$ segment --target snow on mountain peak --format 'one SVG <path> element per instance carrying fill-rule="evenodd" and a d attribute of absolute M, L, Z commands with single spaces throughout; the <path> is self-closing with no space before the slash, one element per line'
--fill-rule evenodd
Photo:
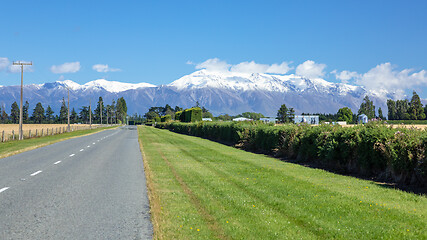
<path fill-rule="evenodd" d="M 81 85 L 71 80 L 66 80 L 62 81 L 56 81 L 62 85 L 64 85 L 70 89 L 73 90 L 77 90 L 81 88 Z"/>
<path fill-rule="evenodd" d="M 213 72 L 204 69 L 182 77 L 168 85 L 177 88 L 178 90 L 187 89 L 212 88 L 220 88 L 240 91 L 259 90 L 275 92 L 285 92 L 292 91 L 303 92 L 309 89 L 316 91 L 328 92 L 333 91 L 339 94 L 344 94 L 350 91 L 356 91 L 359 87 L 346 84 L 329 82 L 321 78 L 309 79 L 294 74 L 286 75 L 277 75 L 261 73 L 244 73 L 228 71 L 226 72 Z"/>
<path fill-rule="evenodd" d="M 150 87 L 156 87 L 155 85 L 147 83 L 137 83 L 135 84 L 131 83 L 127 83 L 115 81 L 110 81 L 103 79 L 96 79 L 98 80 L 91 81 L 83 85 L 81 85 L 71 80 L 57 81 L 57 83 L 59 83 L 73 90 L 84 90 L 96 88 L 99 89 L 103 89 L 107 91 L 116 93 L 125 91 L 133 89 L 143 88 Z"/>

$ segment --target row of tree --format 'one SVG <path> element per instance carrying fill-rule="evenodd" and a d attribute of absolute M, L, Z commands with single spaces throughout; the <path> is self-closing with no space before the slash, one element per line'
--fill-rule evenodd
<path fill-rule="evenodd" d="M 426 119 L 427 111 L 427 105 L 423 108 L 420 98 L 417 93 L 413 90 L 413 95 L 410 102 L 407 99 L 394 101 L 390 99 L 387 100 L 388 114 L 388 120 L 422 120 Z"/>
<path fill-rule="evenodd" d="M 127 107 L 125 99 L 122 97 L 117 100 L 117 103 L 114 99 L 111 104 L 105 106 L 102 97 L 99 97 L 99 101 L 97 102 L 97 106 L 92 113 L 90 106 L 82 106 L 79 113 L 77 113 L 74 107 L 70 111 L 70 123 L 90 123 L 90 115 L 92 118 L 92 123 L 97 124 L 101 123 L 101 118 L 103 123 L 117 123 L 124 122 L 127 114 Z M 27 100 L 23 106 L 23 123 L 29 123 L 48 124 L 55 123 L 64 124 L 68 122 L 68 108 L 64 98 L 63 100 L 58 114 L 55 114 L 50 105 L 47 106 L 46 111 L 41 102 L 36 104 L 36 105 L 31 116 L 29 114 L 29 103 Z M 11 106 L 10 116 L 7 114 L 4 107 L 0 107 L 0 123 L 19 123 L 20 111 L 19 105 L 15 102 Z"/>
<path fill-rule="evenodd" d="M 150 120 L 162 117 L 163 116 L 169 115 L 174 119 L 176 111 L 177 112 L 185 110 L 182 107 L 176 106 L 173 108 L 168 104 L 166 104 L 165 107 L 150 107 L 148 112 L 143 116 L 146 118 L 141 118 L 143 117 L 136 115 L 134 115 L 129 119 L 139 122 L 139 121 Z M 202 117 L 205 118 L 213 118 L 213 115 L 205 107 L 201 107 L 199 103 L 197 101 L 194 107 L 198 107 L 202 109 Z"/>

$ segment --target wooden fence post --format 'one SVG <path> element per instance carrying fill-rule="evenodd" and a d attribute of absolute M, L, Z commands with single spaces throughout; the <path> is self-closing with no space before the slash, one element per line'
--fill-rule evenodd
<path fill-rule="evenodd" d="M 3 143 L 5 139 L 4 138 L 4 129 L 2 132 L 2 141 Z"/>
<path fill-rule="evenodd" d="M 53 131 L 53 127 L 52 129 L 51 134 L 52 136 L 54 132 Z"/>
<path fill-rule="evenodd" d="M 15 140 L 15 134 L 13 129 L 12 131 L 12 136 L 13 134 L 12 139 Z"/>
<path fill-rule="evenodd" d="M 38 132 L 36 128 L 35 138 L 36 137 L 38 136 Z"/>
<path fill-rule="evenodd" d="M 31 128 L 29 131 L 29 138 L 31 138 Z"/>
<path fill-rule="evenodd" d="M 43 138 L 43 127 L 41 131 L 41 135 Z"/>

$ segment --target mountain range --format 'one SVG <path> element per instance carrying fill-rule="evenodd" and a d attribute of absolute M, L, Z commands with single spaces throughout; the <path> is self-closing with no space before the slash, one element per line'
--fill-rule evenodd
<path fill-rule="evenodd" d="M 63 98 L 67 99 L 67 88 L 70 88 L 70 104 L 78 113 L 81 106 L 88 106 L 90 102 L 94 110 L 99 97 L 103 97 L 105 104 L 111 104 L 112 100 L 122 97 L 126 100 L 128 108 L 128 114 L 138 113 L 143 115 L 151 106 L 164 106 L 168 104 L 173 107 L 178 106 L 185 108 L 195 106 L 196 102 L 208 109 L 215 115 L 226 114 L 234 115 L 244 112 L 255 112 L 262 113 L 267 116 L 275 116 L 282 103 L 289 107 L 293 107 L 297 113 L 336 113 L 341 107 L 350 107 L 353 112 L 357 111 L 365 95 L 370 96 L 377 108 L 381 107 L 386 113 L 386 99 L 390 98 L 394 99 L 394 93 L 369 91 L 362 87 L 341 83 L 332 83 L 320 78 L 310 79 L 295 75 L 277 75 L 256 73 L 220 72 L 211 72 L 203 69 L 184 76 L 170 84 L 157 86 L 149 83 L 142 83 L 134 84 L 100 79 L 81 85 L 71 80 L 59 81 L 51 83 L 24 85 L 24 101 L 30 102 L 30 109 L 34 108 L 37 102 L 41 102 L 45 109 L 49 104 L 57 114 Z M 7 112 L 10 112 L 10 106 L 15 100 L 19 105 L 20 93 L 20 86 L 0 86 L 0 106 L 5 107 Z"/>

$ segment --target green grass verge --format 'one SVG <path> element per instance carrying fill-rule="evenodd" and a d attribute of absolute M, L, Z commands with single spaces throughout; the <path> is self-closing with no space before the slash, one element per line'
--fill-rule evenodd
<path fill-rule="evenodd" d="M 60 134 L 41 137 L 21 140 L 21 141 L 16 140 L 12 141 L 4 142 L 0 143 L 0 158 L 11 156 L 16 154 L 34 149 L 48 145 L 65 140 L 72 138 L 94 133 L 107 129 L 116 128 L 116 126 L 112 127 L 108 127 L 92 129 L 84 130 L 80 130 L 67 133 Z"/>
<path fill-rule="evenodd" d="M 147 178 L 155 239 L 331 239 L 427 239 L 427 197 L 387 188 L 376 183 L 351 177 L 338 175 L 321 170 L 308 168 L 261 155 L 250 153 L 200 138 L 177 134 L 169 131 L 143 126 L 138 127 L 142 147 Z"/>

